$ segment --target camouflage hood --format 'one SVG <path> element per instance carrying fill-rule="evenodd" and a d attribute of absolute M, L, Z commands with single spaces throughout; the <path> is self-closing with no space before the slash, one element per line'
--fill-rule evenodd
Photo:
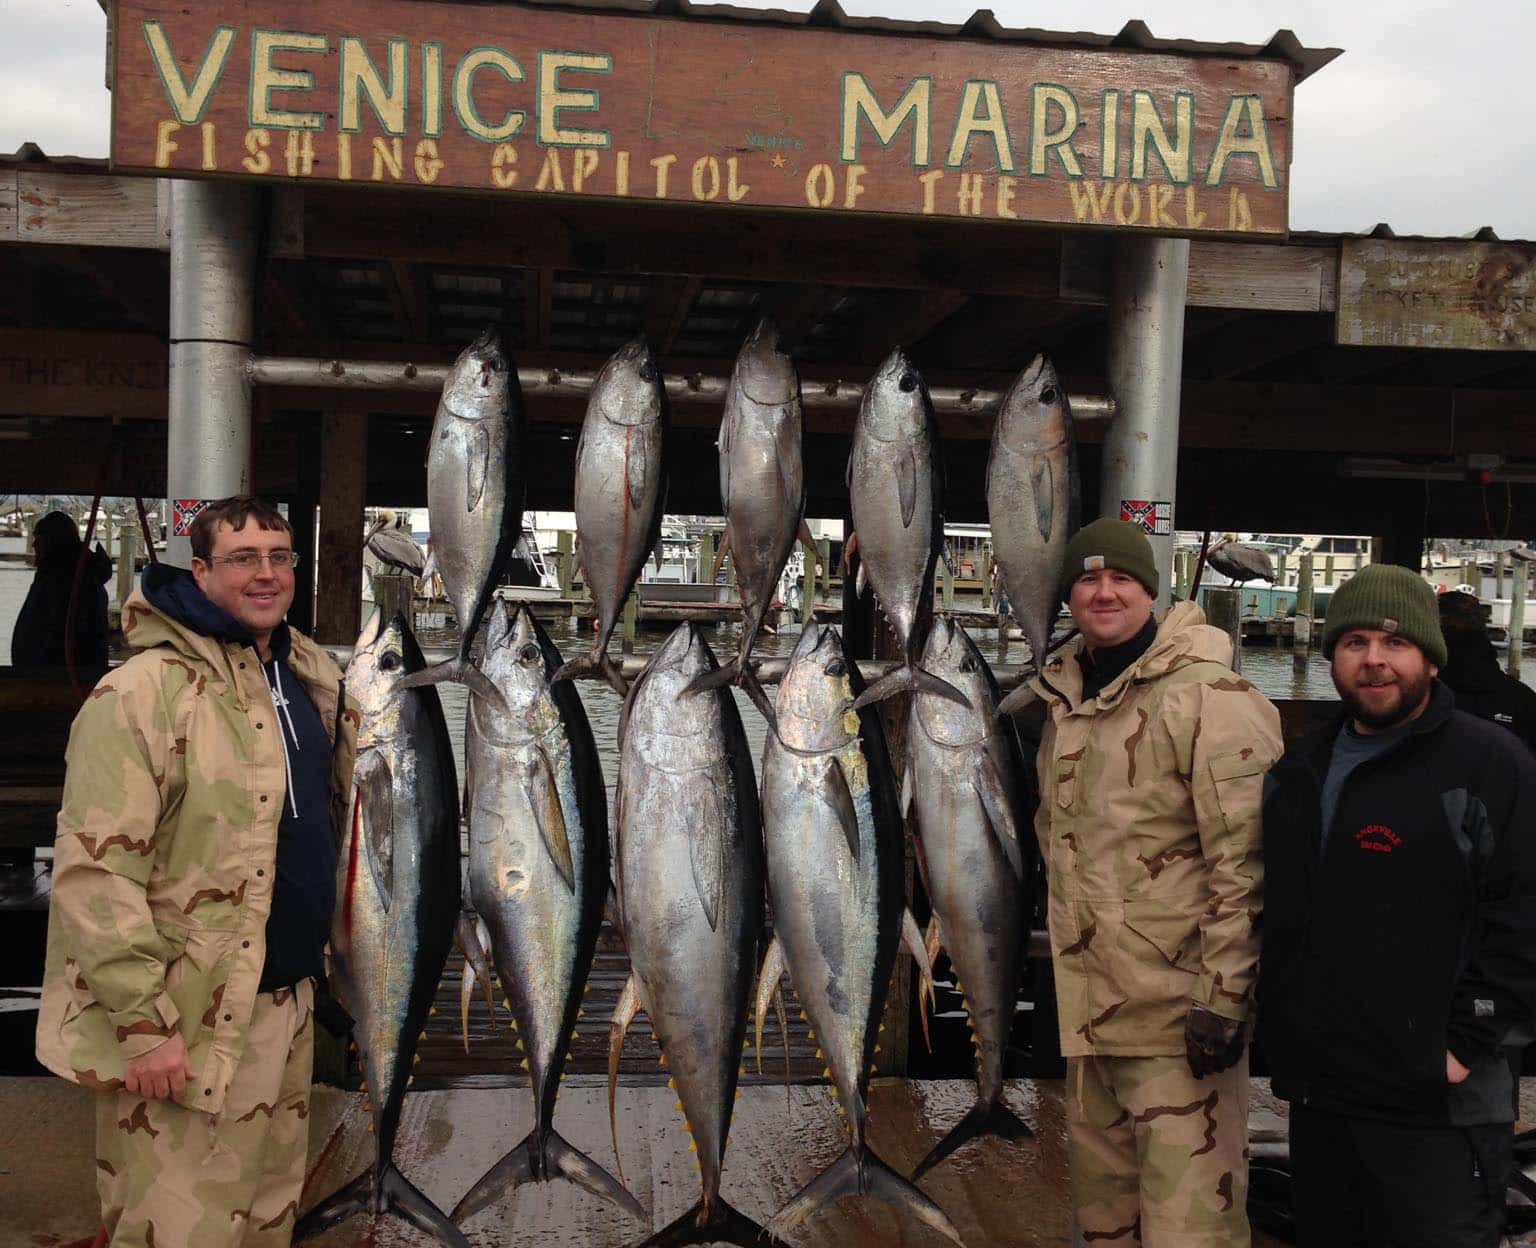
<path fill-rule="evenodd" d="M 1133 683 L 1154 681 L 1192 663 L 1206 661 L 1230 668 L 1232 656 L 1231 640 L 1220 630 L 1206 624 L 1202 609 L 1194 602 L 1179 602 L 1168 609 L 1159 621 L 1155 638 L 1145 653 L 1099 693 L 1095 700 L 1103 709 L 1115 705 Z M 1046 666 L 1043 682 L 1038 676 L 1030 684 L 1047 701 L 1063 702 L 1077 712 L 1082 701 L 1083 679 L 1080 657 L 1085 647 L 1081 635 L 1060 650 Z"/>
<path fill-rule="evenodd" d="M 1081 640 L 1051 662 L 1034 687 L 1047 701 L 1048 716 L 1038 757 L 1041 798 L 1035 827 L 1048 873 L 1049 913 L 1063 1055 L 1159 1056 L 1183 1054 L 1183 1022 L 1192 1003 L 1234 1020 L 1248 1018 L 1260 941 L 1255 924 L 1262 898 L 1259 808 L 1263 774 L 1282 751 L 1277 711 L 1259 692 L 1229 669 L 1231 649 L 1225 634 L 1204 624 L 1199 606 L 1184 602 L 1166 612 L 1147 651 L 1093 698 L 1082 700 Z"/>

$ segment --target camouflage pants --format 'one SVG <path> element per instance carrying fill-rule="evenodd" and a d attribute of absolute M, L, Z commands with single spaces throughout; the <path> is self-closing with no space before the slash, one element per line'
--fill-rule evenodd
<path fill-rule="evenodd" d="M 290 990 L 257 994 L 245 1054 L 229 1084 L 222 1112 L 212 1115 L 121 1091 L 97 1096 L 97 1178 L 103 1221 L 115 1248 L 288 1248 L 304 1178 L 313 1058 L 312 980 Z"/>
<path fill-rule="evenodd" d="M 1245 1248 L 1251 1242 L 1246 1212 L 1248 1177 L 1247 1152 L 1248 1059 L 1246 1054 L 1232 1069 L 1197 1081 L 1183 1056 L 1069 1058 L 1067 1071 L 1068 1151 L 1073 1200 L 1083 1242 L 1120 1248 Z"/>

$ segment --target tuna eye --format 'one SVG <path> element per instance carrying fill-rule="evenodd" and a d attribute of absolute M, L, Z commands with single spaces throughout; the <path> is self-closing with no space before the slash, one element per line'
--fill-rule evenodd
<path fill-rule="evenodd" d="M 539 660 L 542 656 L 539 646 L 533 642 L 527 642 L 520 648 L 519 657 L 521 661 L 530 663 L 534 661 Z"/>
<path fill-rule="evenodd" d="M 387 653 L 381 658 L 379 666 L 381 670 L 388 671 L 394 670 L 400 666 L 400 660 L 398 656 L 393 653 Z"/>
<path fill-rule="evenodd" d="M 973 656 L 967 655 L 960 661 L 959 668 L 962 672 L 969 673 L 974 673 L 977 669 L 977 664 L 976 660 Z"/>
<path fill-rule="evenodd" d="M 1041 392 L 1040 399 L 1041 403 L 1050 404 L 1055 403 L 1058 397 L 1058 391 L 1053 387 L 1047 387 Z"/>
<path fill-rule="evenodd" d="M 829 676 L 838 677 L 844 677 L 847 673 L 847 666 L 843 659 L 835 658 L 828 663 L 824 670 Z"/>
<path fill-rule="evenodd" d="M 657 378 L 657 372 L 652 362 L 648 360 L 640 365 L 638 372 L 642 380 L 648 383 L 654 383 Z"/>
<path fill-rule="evenodd" d="M 898 382 L 899 388 L 902 392 L 909 393 L 915 390 L 918 384 L 918 379 L 915 373 L 908 371 L 903 374 Z"/>

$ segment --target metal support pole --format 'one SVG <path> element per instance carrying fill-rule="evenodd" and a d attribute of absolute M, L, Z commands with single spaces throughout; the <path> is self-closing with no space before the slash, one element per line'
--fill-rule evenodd
<path fill-rule="evenodd" d="M 1108 313 L 1107 378 L 1119 410 L 1106 431 L 1101 482 L 1101 513 L 1117 517 L 1124 503 L 1147 504 L 1146 520 L 1159 574 L 1158 610 L 1170 603 L 1175 491 L 1177 474 L 1183 339 L 1189 256 L 1188 239 L 1138 238 L 1117 239 Z"/>
<path fill-rule="evenodd" d="M 172 183 L 172 235 L 170 260 L 168 456 L 167 489 L 169 499 L 216 499 L 249 491 L 251 454 L 251 383 L 248 370 L 254 338 L 254 292 L 257 227 L 256 192 L 246 185 L 224 182 L 177 180 Z M 190 567 L 190 541 L 176 535 L 171 525 L 165 557 L 170 564 Z"/>

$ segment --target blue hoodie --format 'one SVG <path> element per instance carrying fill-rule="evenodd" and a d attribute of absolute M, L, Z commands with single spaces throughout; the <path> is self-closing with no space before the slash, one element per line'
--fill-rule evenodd
<path fill-rule="evenodd" d="M 266 928 L 266 956 L 258 991 L 266 992 L 293 986 L 307 977 L 321 977 L 334 907 L 337 858 L 330 818 L 331 741 L 316 707 L 287 665 L 292 640 L 286 621 L 273 632 L 269 647 L 273 659 L 261 664 L 272 697 L 288 778 L 278 836 L 271 907 Z M 255 646 L 248 629 L 203 594 L 189 571 L 156 563 L 144 569 L 141 585 L 149 604 L 188 630 L 223 642 Z"/>

